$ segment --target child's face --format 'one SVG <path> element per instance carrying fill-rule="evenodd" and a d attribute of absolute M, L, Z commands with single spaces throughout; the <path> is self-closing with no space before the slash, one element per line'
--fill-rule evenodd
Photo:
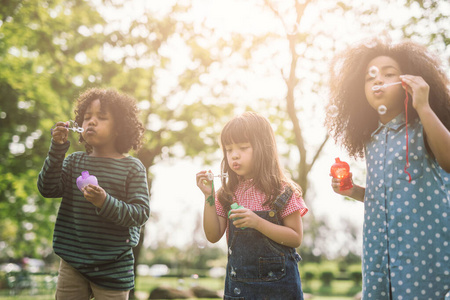
<path fill-rule="evenodd" d="M 107 149 L 114 150 L 115 148 L 114 144 L 116 138 L 116 134 L 114 130 L 114 120 L 112 115 L 109 110 L 102 109 L 100 100 L 97 99 L 92 102 L 85 112 L 83 121 L 82 126 L 84 130 L 83 135 L 84 140 L 95 149 Z"/>
<path fill-rule="evenodd" d="M 230 169 L 240 176 L 244 177 L 245 179 L 249 179 L 253 177 L 253 149 L 250 143 L 238 143 L 236 144 L 230 144 L 225 146 L 225 148 L 228 164 Z"/>
<path fill-rule="evenodd" d="M 384 84 L 399 82 L 401 81 L 400 76 L 402 72 L 398 63 L 392 58 L 385 56 L 379 56 L 370 61 L 366 68 L 365 83 L 365 93 L 367 100 L 372 108 L 378 111 L 380 105 L 384 105 L 387 109 L 385 113 L 379 115 L 380 121 L 384 123 L 388 122 L 391 120 L 403 111 L 405 92 L 400 84 L 384 87 L 374 91 L 372 88 L 377 85 L 380 86 Z M 371 72 L 376 67 L 377 72 Z"/>

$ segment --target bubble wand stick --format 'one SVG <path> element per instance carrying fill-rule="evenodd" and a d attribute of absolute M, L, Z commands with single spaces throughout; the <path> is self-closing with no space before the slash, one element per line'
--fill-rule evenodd
<path fill-rule="evenodd" d="M 373 86 L 372 89 L 373 91 L 377 91 L 383 88 L 384 88 L 395 85 L 402 84 L 401 80 L 400 82 L 388 83 L 389 84 L 377 85 Z"/>
<path fill-rule="evenodd" d="M 406 84 L 401 81 L 398 82 L 390 83 L 389 83 L 381 85 L 376 85 L 372 87 L 372 91 L 377 91 L 383 88 L 387 88 L 387 87 L 400 84 L 404 87 L 405 91 L 405 98 L 404 102 L 405 112 L 406 124 L 405 122 L 406 138 L 406 163 L 404 168 L 404 172 L 408 175 L 408 178 L 409 184 L 412 180 L 411 174 L 406 170 L 408 169 L 410 165 L 409 160 L 409 146 L 408 123 L 408 110 L 407 112 L 409 98 L 408 93 L 406 88 Z M 369 70 L 369 75 L 373 77 L 376 77 L 378 70 L 375 66 L 372 66 Z M 378 109 L 379 114 L 383 114 L 386 113 L 386 106 L 382 105 L 381 104 L 379 108 Z"/>
<path fill-rule="evenodd" d="M 211 181 L 211 185 L 212 191 L 211 195 L 206 199 L 206 201 L 210 206 L 214 206 L 215 202 L 214 191 L 214 177 L 224 178 L 228 178 L 228 173 L 222 173 L 219 175 L 215 175 L 211 172 L 208 172 L 207 175 L 208 180 Z"/>

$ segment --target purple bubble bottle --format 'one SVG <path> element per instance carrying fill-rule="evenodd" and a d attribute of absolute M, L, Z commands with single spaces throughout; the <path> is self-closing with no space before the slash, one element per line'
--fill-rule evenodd
<path fill-rule="evenodd" d="M 98 182 L 97 178 L 93 175 L 90 175 L 88 171 L 83 171 L 81 176 L 78 177 L 76 181 L 77 186 L 80 190 L 89 184 L 96 185 L 98 186 Z"/>

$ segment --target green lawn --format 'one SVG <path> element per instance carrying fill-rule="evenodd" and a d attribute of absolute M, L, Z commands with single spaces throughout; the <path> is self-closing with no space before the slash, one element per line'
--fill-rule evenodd
<path fill-rule="evenodd" d="M 151 277 L 138 277 L 136 283 L 136 295 L 139 300 L 146 300 L 151 292 L 155 287 L 163 285 L 183 289 L 188 289 L 193 286 L 197 285 L 220 291 L 222 290 L 224 284 L 223 279 L 205 278 L 191 278 L 189 277 L 181 279 L 170 277 L 161 277 L 157 278 Z M 307 285 L 302 283 L 307 290 L 309 292 L 313 291 L 314 296 L 310 300 L 353 300 L 353 296 L 358 291 L 352 292 L 352 281 L 333 281 L 330 287 L 322 287 L 319 280 L 313 280 Z M 54 290 L 39 290 L 38 294 L 30 295 L 29 291 L 25 291 L 15 296 L 10 296 L 8 290 L 0 290 L 0 299 L 5 300 L 54 300 Z M 349 295 L 349 291 L 351 291 L 352 295 Z M 331 295 L 340 295 L 338 296 L 329 296 Z"/>

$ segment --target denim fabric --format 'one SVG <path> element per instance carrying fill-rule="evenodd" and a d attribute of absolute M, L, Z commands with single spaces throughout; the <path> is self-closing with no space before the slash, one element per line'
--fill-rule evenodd
<path fill-rule="evenodd" d="M 243 300 L 257 299 L 258 300 L 268 299 L 273 300 L 303 300 L 303 295 L 298 267 L 298 262 L 302 259 L 294 248 L 284 246 L 273 241 L 257 231 L 251 228 L 241 229 L 236 227 L 229 221 L 228 257 L 227 272 L 225 284 L 224 299 Z M 275 210 L 265 211 L 254 211 L 257 215 L 273 223 L 281 225 L 278 214 L 290 198 L 293 192 L 289 189 L 278 198 L 273 206 Z"/>

